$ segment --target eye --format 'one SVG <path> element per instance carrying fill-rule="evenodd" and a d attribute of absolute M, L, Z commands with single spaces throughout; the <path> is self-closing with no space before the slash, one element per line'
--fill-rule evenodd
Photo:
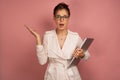
<path fill-rule="evenodd" d="M 70 16 L 65 15 L 64 18 L 68 18 Z"/>
<path fill-rule="evenodd" d="M 55 18 L 60 18 L 61 16 L 60 15 L 56 15 Z"/>
<path fill-rule="evenodd" d="M 66 15 L 63 16 L 57 15 L 54 17 L 59 20 L 60 19 L 68 19 L 70 17 Z"/>

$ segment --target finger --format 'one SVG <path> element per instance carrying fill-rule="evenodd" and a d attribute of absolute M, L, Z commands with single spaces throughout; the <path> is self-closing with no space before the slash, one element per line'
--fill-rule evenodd
<path fill-rule="evenodd" d="M 79 56 L 79 53 L 77 53 L 76 56 Z"/>
<path fill-rule="evenodd" d="M 82 53 L 82 51 L 81 50 L 77 50 L 77 53 Z"/>
<path fill-rule="evenodd" d="M 79 49 L 78 52 L 82 53 L 83 51 L 83 49 Z"/>
<path fill-rule="evenodd" d="M 74 57 L 77 58 L 79 57 L 79 54 L 75 54 Z"/>
<path fill-rule="evenodd" d="M 35 34 L 35 33 L 32 29 L 25 25 L 24 25 L 27 29 L 29 31 L 33 34 Z"/>
<path fill-rule="evenodd" d="M 76 52 L 75 51 L 73 55 L 76 55 L 78 53 Z"/>
<path fill-rule="evenodd" d="M 78 51 L 79 55 L 83 54 L 83 52 L 79 51 L 79 53 Z"/>
<path fill-rule="evenodd" d="M 81 49 L 81 53 L 83 53 L 83 49 Z"/>
<path fill-rule="evenodd" d="M 77 51 L 77 49 L 75 49 L 74 53 L 78 52 Z"/>
<path fill-rule="evenodd" d="M 24 28 L 25 26 L 27 30 L 31 31 L 31 30 L 28 26 L 24 25 Z"/>
<path fill-rule="evenodd" d="M 79 56 L 79 53 L 77 52 L 74 54 L 77 56 Z"/>
<path fill-rule="evenodd" d="M 24 25 L 29 31 L 33 31 L 31 28 L 26 25 Z"/>
<path fill-rule="evenodd" d="M 28 26 L 26 25 L 23 26 L 27 28 L 26 29 L 30 30 Z"/>
<path fill-rule="evenodd" d="M 75 51 L 76 52 L 80 50 L 80 48 L 76 48 Z"/>
<path fill-rule="evenodd" d="M 72 55 L 76 58 L 77 58 L 77 54 Z"/>

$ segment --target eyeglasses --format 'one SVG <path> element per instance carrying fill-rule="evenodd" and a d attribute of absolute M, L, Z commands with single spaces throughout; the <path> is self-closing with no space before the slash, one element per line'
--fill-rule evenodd
<path fill-rule="evenodd" d="M 54 17 L 58 20 L 63 19 L 68 19 L 70 17 L 66 15 L 63 16 L 57 15 Z"/>

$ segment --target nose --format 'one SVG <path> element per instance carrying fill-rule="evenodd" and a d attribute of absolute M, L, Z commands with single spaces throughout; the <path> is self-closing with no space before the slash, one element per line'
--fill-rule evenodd
<path fill-rule="evenodd" d="M 60 22 L 64 21 L 64 18 L 62 16 L 60 19 Z"/>

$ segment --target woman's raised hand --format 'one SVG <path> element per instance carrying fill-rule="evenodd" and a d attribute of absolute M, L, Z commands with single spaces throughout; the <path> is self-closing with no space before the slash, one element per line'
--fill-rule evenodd
<path fill-rule="evenodd" d="M 41 39 L 39 34 L 31 29 L 31 28 L 25 25 L 24 25 L 29 32 L 34 36 L 35 36 L 36 40 L 36 43 L 39 45 L 41 45 Z"/>

